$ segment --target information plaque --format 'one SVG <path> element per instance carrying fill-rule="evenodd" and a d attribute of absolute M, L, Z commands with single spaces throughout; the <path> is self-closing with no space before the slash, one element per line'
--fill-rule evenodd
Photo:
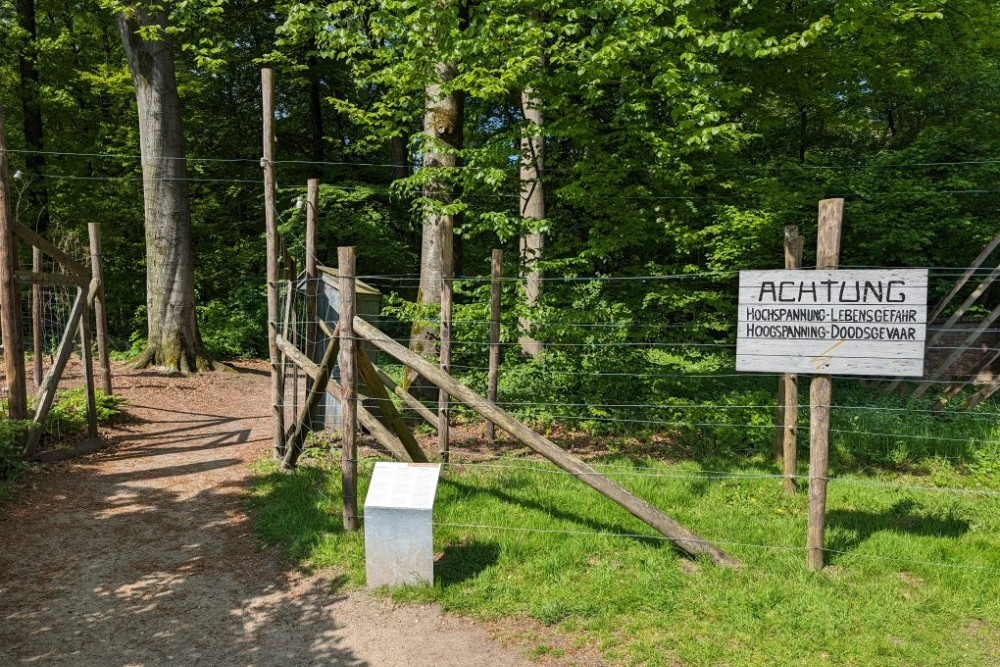
<path fill-rule="evenodd" d="M 433 584 L 433 555 L 432 512 L 441 465 L 385 462 L 379 462 L 375 465 L 364 507 L 366 578 L 369 587 L 410 585 L 424 583 Z"/>
<path fill-rule="evenodd" d="M 740 272 L 736 370 L 816 374 L 882 375 L 919 377 L 923 375 L 926 328 L 928 271 L 923 269 L 889 269 L 885 270 L 789 270 Z"/>

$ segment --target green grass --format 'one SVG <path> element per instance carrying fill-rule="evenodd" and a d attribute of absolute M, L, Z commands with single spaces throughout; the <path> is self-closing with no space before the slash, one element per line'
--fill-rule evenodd
<path fill-rule="evenodd" d="M 827 540 L 829 569 L 819 574 L 805 567 L 806 493 L 786 498 L 776 478 L 709 478 L 702 465 L 692 462 L 668 463 L 617 456 L 597 465 L 629 488 L 745 562 L 743 569 L 731 570 L 686 558 L 622 509 L 545 462 L 506 458 L 486 466 L 456 465 L 443 470 L 435 511 L 435 586 L 402 589 L 391 594 L 401 600 L 438 601 L 445 609 L 483 619 L 530 618 L 568 637 L 582 637 L 617 665 L 834 665 L 911 666 L 1000 665 L 1000 499 L 998 478 L 980 479 L 958 467 L 942 463 L 943 477 L 913 477 L 882 471 L 877 476 L 830 482 Z M 364 583 L 363 535 L 344 533 L 340 527 L 339 464 L 314 461 L 292 473 L 280 473 L 270 461 L 258 464 L 250 505 L 262 541 L 281 546 L 294 561 L 340 570 L 355 586 Z M 966 493 L 883 486 L 882 481 L 902 484 L 965 483 L 987 492 Z M 730 468 L 729 472 L 770 476 L 770 467 Z M 371 465 L 363 464 L 359 497 L 364 498 Z"/>

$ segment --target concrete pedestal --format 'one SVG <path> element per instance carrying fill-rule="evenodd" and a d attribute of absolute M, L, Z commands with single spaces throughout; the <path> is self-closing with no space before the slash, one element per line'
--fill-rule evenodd
<path fill-rule="evenodd" d="M 364 508 L 366 575 L 368 587 L 433 584 L 433 546 L 432 513 L 440 469 L 438 464 L 418 464 L 379 462 L 375 466 Z"/>

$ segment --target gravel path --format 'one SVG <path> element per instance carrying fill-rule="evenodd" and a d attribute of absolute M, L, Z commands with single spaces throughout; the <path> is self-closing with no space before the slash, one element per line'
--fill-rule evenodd
<path fill-rule="evenodd" d="M 0 665 L 61 665 L 115 667 L 151 665 L 266 666 L 344 665 L 349 667 L 483 665 L 498 667 L 532 665 L 520 652 L 497 645 L 478 624 L 444 615 L 435 606 L 396 606 L 360 591 L 339 592 L 335 578 L 298 571 L 271 550 L 259 550 L 240 502 L 249 480 L 247 463 L 263 455 L 269 447 L 267 366 L 254 362 L 239 366 L 239 372 L 169 378 L 154 372 L 118 372 L 115 390 L 128 398 L 135 420 L 104 433 L 113 442 L 107 450 L 75 462 L 51 466 L 28 477 L 28 488 L 0 513 Z"/>

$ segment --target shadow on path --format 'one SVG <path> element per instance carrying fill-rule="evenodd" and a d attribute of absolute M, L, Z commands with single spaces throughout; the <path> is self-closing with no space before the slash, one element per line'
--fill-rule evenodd
<path fill-rule="evenodd" d="M 34 488 L 0 517 L 4 545 L 0 555 L 0 665 L 60 665 L 116 667 L 130 665 L 249 665 L 265 667 L 312 665 L 369 666 L 345 644 L 344 628 L 330 608 L 338 602 L 327 579 L 302 576 L 270 552 L 258 550 L 242 508 L 247 482 L 246 463 L 263 453 L 267 420 L 145 406 L 136 406 L 148 419 L 153 411 L 158 421 L 132 422 L 117 430 L 113 448 L 60 473 L 40 476 Z M 220 391 L 236 391 L 236 396 L 212 396 L 213 405 L 245 405 L 251 400 L 236 382 L 232 390 L 220 382 Z M 267 414 L 259 405 L 249 405 L 253 415 Z M 159 375 L 144 373 L 133 379 L 160 379 Z"/>

